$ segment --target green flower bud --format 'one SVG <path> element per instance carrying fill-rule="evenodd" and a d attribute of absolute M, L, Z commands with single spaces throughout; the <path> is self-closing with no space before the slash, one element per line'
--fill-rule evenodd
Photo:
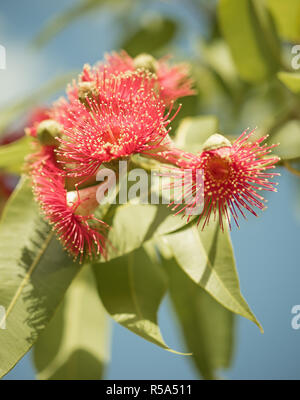
<path fill-rule="evenodd" d="M 134 60 L 134 65 L 136 69 L 143 69 L 147 70 L 152 73 L 156 73 L 158 68 L 158 63 L 156 59 L 152 56 L 148 54 L 144 53 L 139 54 Z"/>
<path fill-rule="evenodd" d="M 202 147 L 202 150 L 205 151 L 215 150 L 224 147 L 231 147 L 232 145 L 230 141 L 222 135 L 221 135 L 217 133 L 212 135 L 205 141 L 205 142 Z"/>
<path fill-rule="evenodd" d="M 57 145 L 58 143 L 56 139 L 56 137 L 60 137 L 62 134 L 62 128 L 60 124 L 54 120 L 50 119 L 42 121 L 38 126 L 37 129 L 37 137 L 41 144 L 46 145 Z"/>
<path fill-rule="evenodd" d="M 89 104 L 86 98 L 91 99 L 99 94 L 98 91 L 94 82 L 80 82 L 78 86 L 78 97 L 79 101 L 87 107 L 89 107 Z"/>

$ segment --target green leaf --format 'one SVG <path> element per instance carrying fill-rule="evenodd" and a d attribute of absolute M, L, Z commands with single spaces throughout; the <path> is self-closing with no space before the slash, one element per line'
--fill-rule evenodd
<path fill-rule="evenodd" d="M 199 110 L 200 100 L 199 96 L 196 93 L 195 95 L 187 96 L 180 99 L 181 108 L 180 111 L 180 118 L 175 118 L 172 122 L 172 130 L 170 133 L 171 136 L 174 132 L 176 132 L 183 118 L 192 117 L 197 115 Z M 193 76 L 193 72 L 191 72 L 192 77 Z"/>
<path fill-rule="evenodd" d="M 241 83 L 237 78 L 237 73 L 236 68 L 231 56 L 230 52 L 226 43 L 223 39 L 218 39 L 208 43 L 203 40 L 200 44 L 200 48 L 204 59 L 206 64 L 213 70 L 217 77 L 221 81 L 220 83 L 228 94 L 232 96 L 234 89 L 236 90 Z"/>
<path fill-rule="evenodd" d="M 279 129 L 272 135 L 272 143 L 280 143 L 280 145 L 274 149 L 275 153 L 283 159 L 281 160 L 287 161 L 300 158 L 300 120 L 291 120 L 284 125 Z"/>
<path fill-rule="evenodd" d="M 163 235 L 175 231 L 185 225 L 186 221 L 180 216 L 174 216 L 174 213 L 165 205 L 137 204 L 129 204 L 119 205 L 113 215 L 111 219 L 106 221 L 111 227 L 108 237 L 108 260 L 127 254 L 140 247 L 146 242 L 154 237 Z M 102 257 L 101 261 L 105 261 Z"/>
<path fill-rule="evenodd" d="M 181 121 L 177 131 L 175 139 L 176 145 L 189 151 L 201 151 L 201 145 L 205 142 L 207 138 L 213 134 L 217 133 L 219 128 L 219 123 L 217 117 L 211 115 L 205 115 L 207 116 L 202 116 L 185 118 Z"/>
<path fill-rule="evenodd" d="M 1 108 L 0 111 L 0 136 L 4 132 L 7 127 L 18 118 L 21 114 L 26 112 L 46 98 L 60 90 L 77 74 L 73 72 L 58 77 L 54 79 L 37 91 L 21 100 Z"/>
<path fill-rule="evenodd" d="M 280 62 L 279 56 L 280 54 L 280 47 L 271 20 L 265 7 L 261 0 L 220 0 L 218 11 L 219 22 L 224 37 L 230 48 L 236 66 L 242 79 L 248 82 L 255 83 L 262 81 L 272 74 L 278 69 Z"/>
<path fill-rule="evenodd" d="M 206 379 L 216 379 L 216 369 L 229 367 L 232 358 L 234 333 L 234 314 L 222 306 L 217 302 L 199 286 L 190 279 L 177 264 L 174 258 L 163 259 L 163 264 L 168 274 L 169 280 L 169 290 L 174 307 L 181 326 L 188 350 L 192 352 L 192 358 L 200 374 Z"/>
<path fill-rule="evenodd" d="M 34 347 L 34 362 L 38 372 L 37 377 L 43 380 L 48 379 L 63 380 L 102 379 L 104 373 L 105 367 L 109 360 L 109 334 L 110 332 L 107 315 L 102 305 L 98 295 L 95 282 L 95 278 L 90 266 L 84 266 L 67 291 L 63 301 L 45 330 L 41 335 Z"/>
<path fill-rule="evenodd" d="M 120 47 L 124 49 L 133 57 L 134 57 L 142 53 L 154 54 L 163 47 L 167 45 L 175 36 L 177 29 L 177 24 L 173 20 L 165 18 L 157 17 L 150 20 L 139 29 L 127 38 L 121 43 Z"/>
<path fill-rule="evenodd" d="M 277 74 L 278 78 L 281 82 L 285 84 L 285 86 L 293 92 L 296 93 L 300 93 L 300 72 L 286 72 L 282 71 Z"/>
<path fill-rule="evenodd" d="M 164 201 L 160 198 L 160 189 L 155 186 L 149 173 L 148 175 L 147 190 L 148 197 L 140 199 L 141 193 L 137 190 L 136 197 L 123 205 L 124 199 L 120 202 L 121 191 L 119 187 L 123 185 L 124 179 L 118 186 L 115 193 L 111 193 L 111 197 L 108 204 L 101 204 L 95 212 L 96 217 L 106 222 L 110 228 L 108 233 L 107 244 L 107 257 L 100 256 L 97 262 L 105 262 L 115 258 L 123 256 L 140 247 L 146 242 L 156 237 L 175 231 L 186 225 L 186 220 L 180 216 L 176 216 L 166 204 L 160 204 Z M 133 181 L 127 181 L 124 190 L 128 193 L 128 188 L 132 188 L 140 179 L 136 179 Z M 141 164 L 141 159 L 135 159 L 134 164 L 137 168 L 143 168 Z M 149 204 L 153 193 L 158 204 Z M 193 224 L 194 218 L 192 218 L 190 223 Z"/>
<path fill-rule="evenodd" d="M 119 257 L 132 251 L 140 247 L 146 240 L 148 232 L 155 218 L 157 211 L 157 207 L 154 205 L 139 205 L 125 204 L 117 207 L 112 220 L 110 223 L 111 228 L 108 237 L 109 246 L 108 247 L 108 259 Z"/>
<path fill-rule="evenodd" d="M 202 233 L 194 226 L 184 230 L 164 236 L 169 245 L 177 262 L 186 274 L 198 285 L 208 292 L 216 300 L 226 308 L 235 313 L 243 316 L 254 322 L 260 329 L 263 332 L 262 328 L 241 294 L 238 276 L 236 270 L 234 256 L 229 234 L 226 230 L 223 234 L 219 226 L 218 221 L 211 222 Z"/>
<path fill-rule="evenodd" d="M 2 217 L 0 227 L 0 252 L 1 256 L 0 265 L 0 305 L 6 308 L 6 329 L 0 329 L 0 376 L 5 375 L 24 355 L 32 346 L 49 321 L 72 280 L 80 269 L 78 264 L 73 263 L 54 236 L 53 232 L 49 226 L 41 217 L 37 206 L 33 199 L 32 190 L 28 181 L 24 177 L 7 204 Z M 1 316 L 0 327 L 4 322 L 5 316 Z"/>
<path fill-rule="evenodd" d="M 273 16 L 278 29 L 279 33 L 284 39 L 293 41 L 297 42 L 300 38 L 300 2 L 297 0 L 267 0 L 267 4 Z"/>
<path fill-rule="evenodd" d="M 16 141 L 6 145 L 0 146 L 0 169 L 2 169 L 6 172 L 20 174 L 24 162 L 24 158 L 30 153 L 31 149 L 30 142 L 31 144 L 31 139 L 25 136 L 20 139 Z"/>
<path fill-rule="evenodd" d="M 167 350 L 170 350 L 163 340 L 157 321 L 157 312 L 166 290 L 165 277 L 162 270 L 149 258 L 144 248 L 141 248 L 123 257 L 120 257 L 106 263 L 100 263 L 93 266 L 99 293 L 103 304 L 107 311 L 115 321 L 145 339 Z"/>

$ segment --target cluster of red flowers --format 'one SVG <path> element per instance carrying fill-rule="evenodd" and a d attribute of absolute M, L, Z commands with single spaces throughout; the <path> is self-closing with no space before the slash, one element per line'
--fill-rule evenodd
<path fill-rule="evenodd" d="M 92 67 L 85 65 L 81 76 L 67 88 L 67 99 L 63 98 L 58 101 L 49 109 L 47 119 L 42 122 L 31 124 L 26 133 L 36 138 L 36 152 L 29 157 L 27 165 L 29 173 L 32 179 L 35 196 L 47 220 L 51 223 L 65 247 L 72 255 L 81 259 L 84 255 L 105 254 L 105 234 L 107 226 L 93 215 L 94 208 L 88 204 L 95 202 L 91 195 L 85 196 L 83 187 L 95 187 L 95 175 L 102 164 L 109 165 L 121 159 L 126 159 L 135 154 L 152 157 L 161 162 L 175 166 L 180 180 L 183 169 L 203 169 L 205 181 L 204 196 L 205 200 L 203 211 L 199 217 L 199 221 L 204 218 L 203 227 L 207 224 L 212 213 L 219 213 L 221 229 L 224 225 L 223 216 L 229 221 L 229 210 L 237 223 L 237 210 L 244 216 L 243 207 L 255 214 L 252 207 L 263 208 L 263 199 L 256 191 L 261 189 L 274 190 L 274 183 L 267 180 L 273 175 L 264 171 L 276 164 L 277 158 L 265 158 L 272 146 L 261 145 L 264 137 L 251 144 L 248 140 L 252 133 L 245 133 L 231 145 L 228 141 L 225 145 L 208 147 L 199 155 L 187 153 L 175 147 L 169 135 L 170 123 L 181 107 L 173 112 L 173 104 L 178 98 L 194 94 L 186 65 L 182 64 L 170 66 L 167 59 L 156 60 L 151 56 L 143 54 L 134 59 L 124 52 L 108 55 L 105 61 Z M 188 191 L 197 195 L 199 188 L 196 181 L 192 181 Z M 186 213 L 194 204 L 189 202 L 178 211 Z M 75 200 L 70 202 L 70 190 Z"/>

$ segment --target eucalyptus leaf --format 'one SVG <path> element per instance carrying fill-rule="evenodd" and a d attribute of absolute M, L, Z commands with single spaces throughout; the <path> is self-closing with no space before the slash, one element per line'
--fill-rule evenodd
<path fill-rule="evenodd" d="M 203 57 L 205 61 L 208 65 L 217 75 L 222 82 L 220 82 L 223 86 L 228 95 L 232 96 L 235 90 L 237 90 L 241 83 L 237 76 L 237 71 L 226 42 L 222 39 L 219 39 L 209 43 L 201 42 L 201 50 L 203 53 Z"/>
<path fill-rule="evenodd" d="M 285 124 L 272 135 L 272 142 L 281 144 L 273 150 L 278 156 L 280 156 L 283 161 L 287 161 L 296 159 L 300 159 L 300 120 L 291 120 Z"/>
<path fill-rule="evenodd" d="M 172 122 L 172 129 L 170 132 L 171 137 L 175 131 L 176 132 L 181 121 L 184 118 L 196 116 L 199 112 L 200 104 L 200 98 L 201 97 L 196 94 L 194 95 L 188 96 L 180 98 L 179 102 L 181 106 L 179 114 L 179 118 L 175 118 Z M 195 76 L 193 74 L 193 69 L 191 72 L 191 76 Z"/>
<path fill-rule="evenodd" d="M 263 331 L 261 326 L 247 304 L 240 291 L 240 286 L 235 264 L 234 256 L 229 234 L 227 230 L 223 233 L 220 229 L 218 221 L 211 222 L 202 233 L 198 229 L 195 225 L 184 230 L 165 236 L 165 239 L 170 247 L 177 262 L 186 274 L 198 285 L 209 293 L 212 297 L 229 310 L 246 318 L 252 321 Z"/>
<path fill-rule="evenodd" d="M 6 172 L 18 174 L 21 174 L 22 168 L 24 162 L 24 158 L 30 153 L 31 149 L 30 142 L 31 144 L 31 139 L 25 136 L 20 139 L 16 141 L 9 144 L 0 146 L 0 169 Z"/>
<path fill-rule="evenodd" d="M 267 4 L 273 16 L 278 29 L 279 33 L 284 39 L 293 41 L 298 42 L 300 38 L 300 2 L 297 0 L 267 0 Z"/>
<path fill-rule="evenodd" d="M 180 216 L 175 216 L 173 212 L 165 205 L 141 204 L 134 204 L 128 203 L 117 207 L 112 217 L 105 220 L 111 226 L 108 238 L 108 260 L 127 254 L 140 247 L 146 242 L 156 237 L 175 231 L 186 225 L 186 221 Z M 101 261 L 104 262 L 107 260 L 102 258 Z"/>
<path fill-rule="evenodd" d="M 232 359 L 233 351 L 234 329 L 234 314 L 222 306 L 217 302 L 204 290 L 190 279 L 178 265 L 174 258 L 169 258 L 162 261 L 169 278 L 169 293 L 182 329 L 188 351 L 192 352 L 192 358 L 200 374 L 206 379 L 217 379 L 217 369 L 229 367 Z"/>
<path fill-rule="evenodd" d="M 255 83 L 260 82 L 270 76 L 279 68 L 280 62 L 280 46 L 270 17 L 268 11 L 260 0 L 220 0 L 218 8 L 218 16 L 221 30 L 226 41 L 230 48 L 236 66 L 242 79 L 248 82 Z"/>
<path fill-rule="evenodd" d="M 143 247 L 123 257 L 116 258 L 106 263 L 93 264 L 93 267 L 96 278 L 99 294 L 103 304 L 107 311 L 115 321 L 145 339 L 167 350 L 171 350 L 165 343 L 162 337 L 157 320 L 157 313 L 161 302 L 166 290 L 166 284 L 165 277 L 162 270 L 152 261 Z"/>
<path fill-rule="evenodd" d="M 55 310 L 58 306 L 71 282 L 80 269 L 80 266 L 71 260 L 55 237 L 50 227 L 43 219 L 33 198 L 32 191 L 28 179 L 22 178 L 16 190 L 9 200 L 2 216 L 0 227 L 0 303 L 6 310 L 5 315 L 1 316 L 0 327 L 5 321 L 6 329 L 0 329 L 0 376 L 5 375 L 27 352 L 47 325 Z"/>
<path fill-rule="evenodd" d="M 97 292 L 94 275 L 91 269 L 90 265 L 85 265 L 78 275 L 74 280 L 66 293 L 63 301 L 45 330 L 41 335 L 34 347 L 34 362 L 38 372 L 37 377 L 44 380 L 47 379 L 79 380 L 86 379 L 102 379 L 107 364 L 109 360 L 109 351 L 110 345 L 109 335 L 110 331 L 108 317 L 101 303 Z"/>
<path fill-rule="evenodd" d="M 287 72 L 281 71 L 283 72 L 279 72 L 277 75 L 280 81 L 285 84 L 285 86 L 293 92 L 296 93 L 300 93 L 300 72 Z"/>
<path fill-rule="evenodd" d="M 192 151 L 201 151 L 201 147 L 204 142 L 208 139 L 208 137 L 218 132 L 219 126 L 218 118 L 212 115 L 207 115 L 205 116 L 190 117 L 182 119 L 177 130 L 175 138 L 176 145 L 187 150 Z"/>

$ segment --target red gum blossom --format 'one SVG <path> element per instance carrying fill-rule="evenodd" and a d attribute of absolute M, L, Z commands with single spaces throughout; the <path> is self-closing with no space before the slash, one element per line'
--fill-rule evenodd
<path fill-rule="evenodd" d="M 231 229 L 230 213 L 239 228 L 238 219 L 238 212 L 246 219 L 245 209 L 256 216 L 255 207 L 262 210 L 266 208 L 264 203 L 266 200 L 257 192 L 262 190 L 271 191 L 277 191 L 275 187 L 277 183 L 270 181 L 274 176 L 281 174 L 265 172 L 276 167 L 274 165 L 279 159 L 277 156 L 265 158 L 277 144 L 268 146 L 261 143 L 268 137 L 264 136 L 252 143 L 248 141 L 253 132 L 245 131 L 233 144 L 231 147 L 222 147 L 218 149 L 205 151 L 198 157 L 192 155 L 185 162 L 182 158 L 180 164 L 181 168 L 198 169 L 202 169 L 204 173 L 204 207 L 202 212 L 198 218 L 198 224 L 202 221 L 202 229 L 208 224 L 212 213 L 215 219 L 218 213 L 221 230 L 224 230 L 224 218 L 228 223 Z M 184 188 L 185 193 L 189 195 L 192 194 L 196 198 L 198 192 L 201 188 L 197 187 L 194 179 L 189 187 Z M 176 214 L 183 212 L 188 215 L 188 221 L 190 218 L 187 208 L 196 206 L 192 200 L 183 206 Z M 182 185 L 183 173 L 178 171 L 177 184 Z M 175 205 L 172 201 L 174 211 L 181 205 Z"/>
<path fill-rule="evenodd" d="M 61 147 L 57 153 L 69 176 L 93 175 L 103 162 L 107 162 L 137 153 L 151 154 L 160 150 L 160 145 L 169 132 L 167 126 L 177 113 L 170 118 L 172 109 L 165 115 L 165 106 L 156 93 L 153 87 L 154 82 L 152 76 L 142 71 L 105 78 L 105 73 L 97 84 L 99 95 L 86 99 L 89 107 L 75 100 L 68 103 L 64 100 L 59 101 L 51 116 L 64 127 L 64 137 L 60 139 Z"/>
<path fill-rule="evenodd" d="M 31 175 L 33 183 L 33 190 L 36 198 L 47 220 L 53 227 L 59 238 L 67 251 L 73 255 L 75 259 L 82 261 L 85 252 L 89 257 L 101 254 L 105 255 L 105 235 L 100 233 L 98 229 L 92 228 L 88 223 L 93 221 L 99 227 L 103 229 L 106 224 L 96 218 L 92 215 L 77 215 L 76 210 L 80 204 L 80 200 L 72 206 L 67 205 L 67 192 L 64 186 L 64 176 L 57 166 L 55 161 L 52 147 L 44 147 L 41 152 L 32 156 L 36 161 L 30 165 Z"/>

